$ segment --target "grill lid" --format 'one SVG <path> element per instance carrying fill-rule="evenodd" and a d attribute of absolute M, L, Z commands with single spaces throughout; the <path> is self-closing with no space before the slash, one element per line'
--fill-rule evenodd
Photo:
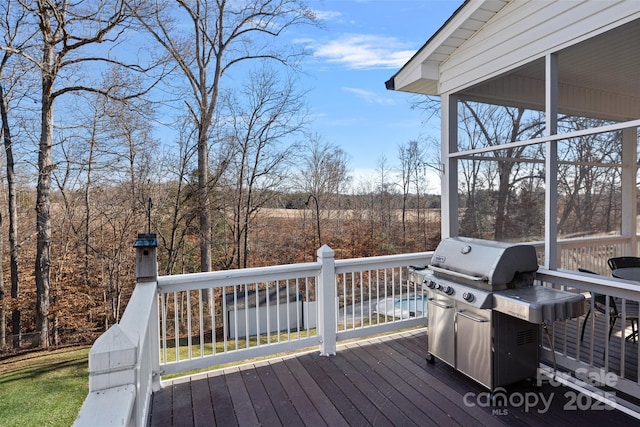
<path fill-rule="evenodd" d="M 486 282 L 493 287 L 510 283 L 520 275 L 537 271 L 538 266 L 535 248 L 531 245 L 499 242 L 461 237 L 444 238 L 438 245 L 431 260 L 430 268 L 440 274 L 451 274 L 467 281 L 472 280 Z"/>

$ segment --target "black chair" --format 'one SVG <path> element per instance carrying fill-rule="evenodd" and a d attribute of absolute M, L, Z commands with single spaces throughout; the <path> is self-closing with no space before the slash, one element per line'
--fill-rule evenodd
<path fill-rule="evenodd" d="M 640 257 L 626 256 L 616 257 L 609 258 L 607 262 L 609 267 L 612 271 L 618 269 L 625 268 L 640 267 Z"/>
<path fill-rule="evenodd" d="M 607 301 L 606 295 L 591 292 L 591 297 L 593 300 L 593 308 L 599 313 L 606 314 L 606 309 Z M 613 297 L 609 297 L 609 311 L 610 325 L 608 337 L 610 338 L 616 321 L 619 316 L 617 306 Z M 591 313 L 591 303 L 590 305 L 583 322 L 580 342 L 584 341 L 583 340 L 586 324 Z M 591 274 L 598 274 L 590 270 L 589 269 L 579 268 L 578 271 Z"/>
<path fill-rule="evenodd" d="M 638 337 L 638 328 L 637 324 L 638 320 L 638 306 L 632 303 L 626 305 L 626 319 L 631 321 L 632 333 L 625 338 L 628 340 L 632 339 L 636 341 Z M 608 337 L 610 339 L 614 327 L 617 320 L 621 317 L 614 297 L 608 297 L 610 327 Z M 591 291 L 591 297 L 593 300 L 593 306 L 597 313 L 604 314 L 606 315 L 607 311 L 607 296 L 603 294 L 598 294 Z M 591 303 L 590 305 L 583 322 L 581 334 L 581 342 L 583 341 L 584 333 L 586 324 L 591 313 Z M 578 271 L 593 274 L 598 274 L 590 270 L 589 269 L 579 268 Z M 634 258 L 632 257 L 621 257 L 624 258 Z M 621 269 L 626 267 L 617 267 Z M 640 258 L 635 259 L 640 260 Z"/>

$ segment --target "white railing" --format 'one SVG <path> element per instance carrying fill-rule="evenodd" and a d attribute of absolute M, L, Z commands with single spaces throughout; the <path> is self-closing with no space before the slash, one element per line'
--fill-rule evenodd
<path fill-rule="evenodd" d="M 580 268 L 584 268 L 602 275 L 608 275 L 610 270 L 607 264 L 607 260 L 612 257 L 637 253 L 630 248 L 631 238 L 623 236 L 599 236 L 595 237 L 585 237 L 568 239 L 564 239 L 558 242 L 558 264 L 561 269 L 577 271 Z M 531 242 L 536 248 L 540 261 L 544 255 L 544 242 Z"/>
<path fill-rule="evenodd" d="M 425 253 L 336 261 L 330 248 L 324 246 L 318 249 L 318 262 L 237 270 L 158 277 L 160 301 L 160 369 L 164 375 L 205 368 L 255 357 L 319 346 L 322 354 L 334 354 L 337 341 L 425 324 L 426 302 L 421 286 L 409 283 L 407 279 L 408 266 L 412 264 L 427 265 L 431 254 Z"/>
<path fill-rule="evenodd" d="M 335 264 L 335 290 L 339 305 L 336 327 L 338 341 L 356 338 L 377 333 L 387 332 L 407 327 L 425 325 L 427 296 L 420 283 L 410 282 L 408 276 L 408 266 L 423 267 L 430 263 L 432 252 L 343 260 L 338 260 Z"/>
<path fill-rule="evenodd" d="M 587 320 L 584 316 L 566 321 L 556 322 L 552 325 L 552 341 L 543 335 L 542 357 L 550 364 L 556 363 L 558 367 L 577 373 L 583 373 L 582 381 L 615 390 L 633 396 L 640 396 L 640 340 L 627 340 L 631 332 L 631 320 L 628 315 L 626 306 L 640 303 L 640 287 L 634 282 L 603 276 L 566 270 L 547 270 L 540 267 L 535 278 L 543 285 L 573 292 L 583 293 L 587 298 L 587 310 L 591 310 L 591 314 Z M 597 329 L 595 305 L 592 294 L 605 295 L 605 313 L 598 316 L 602 319 Z M 633 415 L 637 417 L 639 408 L 621 401 L 620 409 L 632 408 Z M 619 312 L 616 321 L 612 324 L 613 309 L 609 305 L 610 299 L 617 307 Z M 612 394 L 604 391 L 598 397 L 614 396 L 616 392 Z M 584 339 L 580 337 L 585 328 Z"/>
<path fill-rule="evenodd" d="M 314 313 L 317 302 L 316 287 L 319 267 L 317 263 L 300 264 L 159 277 L 158 281 L 160 301 L 160 366 L 163 374 L 168 374 L 203 368 L 248 358 L 265 356 L 274 353 L 294 350 L 320 344 L 320 338 L 316 330 L 317 321 L 308 314 Z"/>
<path fill-rule="evenodd" d="M 159 376 L 205 368 L 246 359 L 316 347 L 325 355 L 335 354 L 337 341 L 426 324 L 422 287 L 408 281 L 409 265 L 423 266 L 428 264 L 432 253 L 419 253 L 335 261 L 332 249 L 324 246 L 319 249 L 317 262 L 238 270 L 157 277 L 157 281 L 138 283 L 121 321 L 97 340 L 90 353 L 90 391 L 76 422 L 77 426 L 94 425 L 94 420 L 122 420 L 127 425 L 146 425 L 151 391 L 159 385 Z M 543 357 L 566 369 L 602 369 L 617 375 L 616 389 L 634 395 L 640 395 L 639 365 L 632 376 L 627 368 L 626 351 L 635 349 L 637 361 L 638 343 L 630 343 L 617 336 L 625 332 L 622 328 L 609 340 L 599 337 L 592 319 L 589 326 L 588 342 L 580 342 L 568 332 L 572 327 L 580 330 L 582 318 L 554 323 L 554 350 L 548 345 L 543 346 Z M 640 291 L 628 282 L 601 276 L 540 269 L 537 278 L 547 286 L 559 287 L 577 292 L 603 294 L 621 301 L 640 301 Z M 605 264 L 607 257 L 625 254 L 629 239 L 616 237 L 593 239 L 576 239 L 560 243 L 561 260 L 572 268 L 584 267 L 606 275 Z M 613 355 L 612 344 L 622 349 Z M 155 265 L 141 269 L 157 271 Z M 622 360 L 613 363 L 617 353 Z M 618 328 L 627 322 L 619 321 Z"/>

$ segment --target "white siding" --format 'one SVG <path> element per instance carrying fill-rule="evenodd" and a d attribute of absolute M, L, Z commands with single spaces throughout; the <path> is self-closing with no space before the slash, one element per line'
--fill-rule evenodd
<path fill-rule="evenodd" d="M 481 29 L 470 39 L 454 52 L 440 67 L 440 80 L 439 93 L 460 91 L 475 84 L 499 75 L 564 48 L 601 33 L 640 16 L 640 2 L 632 0 L 618 2 L 606 1 L 582 1 L 559 0 L 554 2 L 548 1 L 511 2 L 501 10 Z"/>
<path fill-rule="evenodd" d="M 260 334 L 283 332 L 284 331 L 295 331 L 299 327 L 301 331 L 306 327 L 303 323 L 302 314 L 302 300 L 298 305 L 294 302 L 282 304 L 265 306 L 260 306 L 259 311 L 254 307 L 249 309 L 247 314 L 244 309 L 237 310 L 237 325 L 236 322 L 236 314 L 233 309 L 228 312 L 228 323 L 229 327 L 228 336 L 231 339 L 235 339 L 237 329 L 237 338 L 243 338 L 247 336 L 247 329 L 249 337 L 258 335 L 257 322 L 261 327 Z M 248 328 L 245 321 L 248 316 Z M 259 320 L 255 319 L 259 314 Z"/>

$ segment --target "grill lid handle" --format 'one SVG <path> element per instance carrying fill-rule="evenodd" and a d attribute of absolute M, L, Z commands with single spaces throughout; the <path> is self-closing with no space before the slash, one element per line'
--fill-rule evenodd
<path fill-rule="evenodd" d="M 439 267 L 432 265 L 428 265 L 428 268 L 433 271 L 442 274 L 449 275 L 473 281 L 488 281 L 488 277 L 484 276 L 475 276 L 469 275 L 451 270 Z"/>

